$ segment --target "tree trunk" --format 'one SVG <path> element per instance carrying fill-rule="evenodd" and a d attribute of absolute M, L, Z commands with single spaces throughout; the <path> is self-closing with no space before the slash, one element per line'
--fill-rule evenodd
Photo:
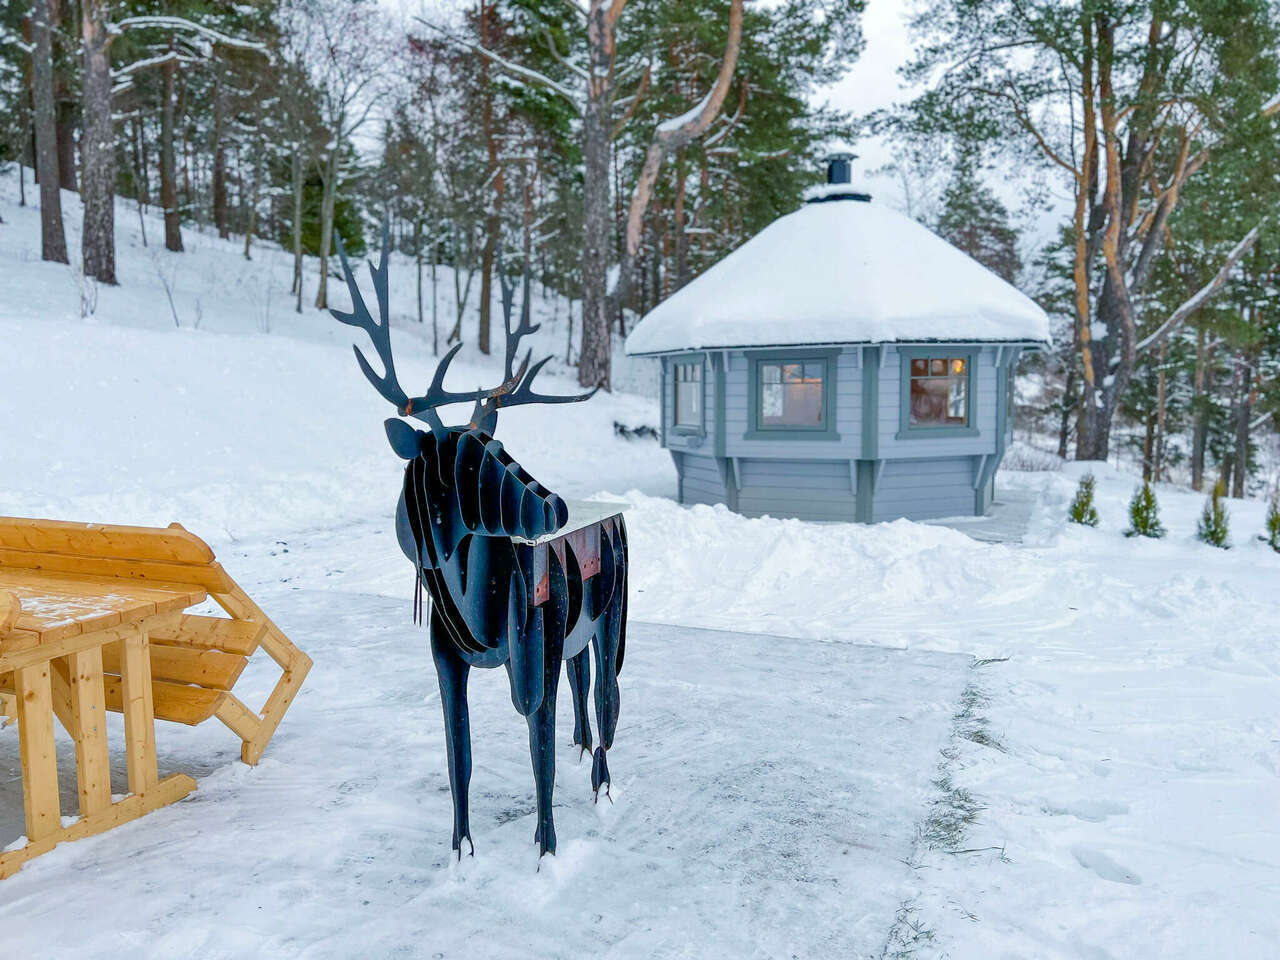
<path fill-rule="evenodd" d="M 141 121 L 139 116 L 135 115 L 132 124 L 132 134 L 130 138 L 131 173 L 134 183 L 141 240 L 144 248 L 148 247 L 144 209 L 146 201 L 146 190 L 143 172 L 143 161 L 140 148 L 140 142 L 142 138 Z"/>
<path fill-rule="evenodd" d="M 42 260 L 69 263 L 62 219 L 59 176 L 56 114 L 54 98 L 52 51 L 52 12 L 49 0 L 34 0 L 32 11 L 33 41 L 31 80 L 36 146 L 36 166 L 41 198 Z"/>
<path fill-rule="evenodd" d="M 83 102 L 82 109 L 83 125 L 82 148 L 84 213 L 83 217 L 82 248 L 85 275 L 94 277 L 102 283 L 116 285 L 114 238 L 114 191 L 116 172 L 109 47 L 113 36 L 108 32 L 109 14 L 107 0 L 81 0 L 83 57 L 82 84 Z"/>
<path fill-rule="evenodd" d="M 161 153 L 160 164 L 161 186 L 161 204 L 164 216 L 166 249 L 180 253 L 183 249 L 180 212 L 178 202 L 174 137 L 175 133 L 176 63 L 171 61 L 163 65 L 163 82 L 161 120 Z M 169 44 L 170 53 L 174 53 L 174 42 L 171 36 Z"/>
<path fill-rule="evenodd" d="M 1153 475 L 1157 482 L 1164 480 L 1164 453 L 1167 428 L 1167 377 L 1165 365 L 1167 360 L 1167 341 L 1161 342 L 1157 380 L 1156 415 L 1156 431 L 1153 455 Z"/>
<path fill-rule="evenodd" d="M 262 157 L 265 152 L 265 145 L 260 149 L 255 150 L 252 187 L 247 212 L 244 248 L 244 256 L 245 260 L 251 260 L 251 242 L 256 230 L 261 178 Z"/>
<path fill-rule="evenodd" d="M 492 184 L 492 195 L 487 205 L 485 224 L 485 238 L 481 260 L 481 284 L 477 344 L 479 351 L 484 354 L 490 353 L 493 274 L 494 264 L 501 226 L 501 211 L 504 189 L 503 178 L 498 162 L 497 133 L 494 122 L 492 86 L 489 80 L 489 60 L 481 56 L 480 61 L 481 84 L 482 130 L 486 145 L 488 166 L 487 178 Z M 479 26 L 481 45 L 490 48 L 490 23 L 493 7 L 481 0 L 479 7 Z"/>
<path fill-rule="evenodd" d="M 432 297 L 432 344 L 433 356 L 438 356 L 438 298 L 437 275 L 438 247 L 438 241 L 433 239 L 431 250 L 431 275 Z"/>
<path fill-rule="evenodd" d="M 332 243 L 336 197 L 338 165 L 338 146 L 336 141 L 331 147 L 325 160 L 322 182 L 323 191 L 321 209 L 321 231 L 319 257 L 319 283 L 315 306 L 320 309 L 327 309 L 327 268 L 328 258 Z"/>
<path fill-rule="evenodd" d="M 1075 406 L 1076 382 L 1077 372 L 1074 363 L 1069 363 L 1063 391 L 1062 408 L 1059 429 L 1058 456 L 1066 460 L 1068 455 L 1070 432 L 1071 413 Z"/>
<path fill-rule="evenodd" d="M 1207 330 L 1202 324 L 1198 332 L 1196 358 L 1193 385 L 1193 431 L 1191 457 L 1192 488 L 1196 491 L 1203 490 L 1205 459 L 1209 422 L 1208 399 L 1207 395 L 1212 379 L 1211 357 L 1212 352 L 1207 343 Z"/>
<path fill-rule="evenodd" d="M 1149 482 L 1153 481 L 1153 472 L 1155 437 L 1155 415 L 1153 410 L 1145 418 L 1145 428 L 1142 452 L 1142 476 L 1144 481 Z"/>
<path fill-rule="evenodd" d="M 674 283 L 668 293 L 681 288 L 689 282 L 688 239 L 686 231 L 686 201 L 688 170 L 682 161 L 678 168 L 673 213 L 673 223 L 675 250 Z"/>
<path fill-rule="evenodd" d="M 582 339 L 578 363 L 578 380 L 581 385 L 610 387 L 611 362 L 610 306 L 608 292 L 609 254 L 609 235 L 611 223 L 609 148 L 610 117 L 608 103 L 604 98 L 591 98 L 587 103 L 583 118 L 584 222 Z"/>
<path fill-rule="evenodd" d="M 70 86 L 74 78 L 70 69 L 58 69 L 57 63 L 68 64 L 68 60 L 62 60 L 57 56 L 59 49 L 66 54 L 66 45 L 59 42 L 58 37 L 68 38 L 74 50 L 76 31 L 68 28 L 65 16 L 70 9 L 70 16 L 74 16 L 74 4 L 65 5 L 59 0 L 49 0 L 49 23 L 54 33 L 53 38 L 54 62 L 53 73 L 54 97 L 56 116 L 59 179 L 62 189 L 78 192 L 76 152 L 76 95 Z"/>
<path fill-rule="evenodd" d="M 212 151 L 213 155 L 212 184 L 213 219 L 220 239 L 229 239 L 229 221 L 226 158 L 223 136 L 224 119 L 220 73 L 215 65 L 215 77 L 213 95 Z"/>
<path fill-rule="evenodd" d="M 293 291 L 296 295 L 295 309 L 298 314 L 302 312 L 303 262 L 301 233 L 302 225 L 304 192 L 302 151 L 300 145 L 295 143 L 292 158 L 291 169 L 293 196 L 293 211 L 291 236 L 294 261 L 293 266 Z"/>
<path fill-rule="evenodd" d="M 1234 470 L 1231 486 L 1231 497 L 1243 498 L 1245 494 L 1245 486 L 1249 470 L 1249 454 L 1250 428 L 1253 406 L 1253 394 L 1256 362 L 1255 349 L 1251 347 L 1241 358 L 1242 366 L 1240 392 L 1236 413 L 1235 432 Z"/>
<path fill-rule="evenodd" d="M 423 267 L 422 244 L 422 221 L 420 217 L 414 217 L 414 242 L 416 273 L 416 292 L 417 318 L 420 325 L 424 323 L 423 296 Z"/>

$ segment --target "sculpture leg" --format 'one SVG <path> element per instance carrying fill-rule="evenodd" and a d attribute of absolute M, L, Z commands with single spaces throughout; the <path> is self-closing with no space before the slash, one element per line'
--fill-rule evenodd
<path fill-rule="evenodd" d="M 537 823 L 534 840 L 540 847 L 540 856 L 556 852 L 556 837 L 554 827 L 552 809 L 555 773 L 555 714 L 560 665 L 558 653 L 554 656 L 548 656 L 544 671 L 544 689 L 542 701 L 538 709 L 527 717 L 530 751 L 536 788 L 537 806 Z"/>
<path fill-rule="evenodd" d="M 566 671 L 571 691 L 574 713 L 574 730 L 572 743 L 580 746 L 580 759 L 582 754 L 590 753 L 592 748 L 592 738 L 589 717 L 590 662 L 589 657 L 589 647 L 584 647 L 581 652 L 565 661 Z"/>
<path fill-rule="evenodd" d="M 605 786 L 607 796 L 610 779 L 606 759 L 606 750 L 611 747 L 619 713 L 619 690 L 616 677 L 616 662 L 623 605 L 615 598 L 598 625 L 593 637 L 596 666 L 595 689 L 595 701 L 600 745 L 596 747 L 593 760 L 592 785 L 597 795 L 601 785 Z"/>
<path fill-rule="evenodd" d="M 454 813 L 452 848 L 461 859 L 461 842 L 464 837 L 469 845 L 469 853 L 474 856 L 474 847 L 469 828 L 468 796 L 471 762 L 467 684 L 470 666 L 460 657 L 450 638 L 446 627 L 432 604 L 430 633 L 432 654 L 437 673 L 444 716 L 448 766 Z"/>

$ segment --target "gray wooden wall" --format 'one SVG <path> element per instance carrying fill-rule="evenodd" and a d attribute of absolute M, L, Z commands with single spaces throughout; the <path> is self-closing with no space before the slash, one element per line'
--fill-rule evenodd
<path fill-rule="evenodd" d="M 975 436 L 900 437 L 902 353 L 892 345 L 880 347 L 843 346 L 836 358 L 836 437 L 831 439 L 750 438 L 749 355 L 742 351 L 706 351 L 662 358 L 662 443 L 671 451 L 679 476 L 678 499 L 684 503 L 723 503 L 747 516 L 770 515 L 815 520 L 857 520 L 876 522 L 903 517 L 918 519 L 985 513 L 994 495 L 994 475 L 1012 434 L 1006 411 L 1007 380 L 1021 347 L 981 345 L 975 355 L 971 423 L 979 429 Z M 673 363 L 703 360 L 704 427 L 692 433 L 675 428 Z M 938 354 L 945 354 L 949 345 L 938 345 Z"/>

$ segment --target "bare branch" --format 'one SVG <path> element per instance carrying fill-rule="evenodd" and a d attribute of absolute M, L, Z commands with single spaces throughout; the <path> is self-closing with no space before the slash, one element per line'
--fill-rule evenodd
<path fill-rule="evenodd" d="M 1159 342 L 1215 297 L 1222 289 L 1239 260 L 1254 246 L 1268 218 L 1264 218 L 1243 237 L 1231 251 L 1213 278 L 1183 303 L 1150 335 L 1139 342 L 1136 346 L 1136 351 L 1142 351 Z"/>
<path fill-rule="evenodd" d="M 528 80 L 557 93 L 582 113 L 582 101 L 578 93 L 538 71 L 533 70 L 503 57 L 495 52 L 462 37 L 457 36 L 418 16 L 418 21 L 450 42 L 463 47 L 481 55 L 509 74 Z"/>

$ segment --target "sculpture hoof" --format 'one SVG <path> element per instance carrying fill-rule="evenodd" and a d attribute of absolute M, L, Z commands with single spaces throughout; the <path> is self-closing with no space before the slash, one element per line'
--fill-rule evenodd
<path fill-rule="evenodd" d="M 607 788 L 610 779 L 604 747 L 597 747 L 593 757 L 592 780 L 592 788 L 598 800 L 598 793 L 602 785 L 606 785 L 606 794 L 608 793 Z"/>
<path fill-rule="evenodd" d="M 474 857 L 474 845 L 469 833 L 465 833 L 461 837 L 455 836 L 453 843 L 453 849 L 457 856 L 458 862 L 461 862 L 462 857 L 461 842 L 464 838 L 467 843 L 469 849 L 468 856 Z"/>

